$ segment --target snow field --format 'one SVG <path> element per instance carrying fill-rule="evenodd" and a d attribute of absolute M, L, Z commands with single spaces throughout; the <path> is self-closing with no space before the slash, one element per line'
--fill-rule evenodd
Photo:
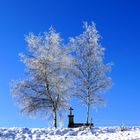
<path fill-rule="evenodd" d="M 120 127 L 96 127 L 91 129 L 89 128 L 75 128 L 71 129 L 67 128 L 60 128 L 56 129 L 52 128 L 0 128 L 0 140 L 140 140 L 140 127 L 126 127 L 124 131 L 120 131 Z"/>

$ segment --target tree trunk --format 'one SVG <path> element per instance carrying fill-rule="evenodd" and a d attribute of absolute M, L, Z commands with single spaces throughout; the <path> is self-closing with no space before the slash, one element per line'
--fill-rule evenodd
<path fill-rule="evenodd" d="M 90 97 L 87 97 L 87 107 L 86 120 L 87 125 L 89 122 L 89 116 L 90 104 Z"/>
<path fill-rule="evenodd" d="M 55 109 L 54 112 L 54 127 L 57 128 L 57 113 Z"/>

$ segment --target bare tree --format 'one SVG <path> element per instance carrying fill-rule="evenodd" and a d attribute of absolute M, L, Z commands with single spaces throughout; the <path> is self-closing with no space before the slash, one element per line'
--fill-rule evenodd
<path fill-rule="evenodd" d="M 43 113 L 47 116 L 52 114 L 54 122 L 54 127 L 57 127 L 57 114 L 65 110 L 68 106 L 69 96 L 69 92 L 71 84 L 71 81 L 68 73 L 72 63 L 72 57 L 68 54 L 69 50 L 64 47 L 62 39 L 61 39 L 59 34 L 55 32 L 54 28 L 50 28 L 48 32 L 42 35 L 40 35 L 36 36 L 32 33 L 25 37 L 27 44 L 29 53 L 25 54 L 20 54 L 21 61 L 25 64 L 26 68 L 26 78 L 22 80 L 14 81 L 12 84 L 12 94 L 20 105 L 21 107 L 21 112 L 33 115 L 36 115 L 37 112 Z"/>
<path fill-rule="evenodd" d="M 104 99 L 101 93 L 105 90 L 109 88 L 111 85 L 111 79 L 108 75 L 108 73 L 111 69 L 111 65 L 110 63 L 106 64 L 105 65 L 103 61 L 104 57 L 104 50 L 105 50 L 99 43 L 100 36 L 99 35 L 93 22 L 92 25 L 88 25 L 85 21 L 84 25 L 84 29 L 83 33 L 76 37 L 70 39 L 70 45 L 74 48 L 73 52 L 75 59 L 75 69 L 74 74 L 76 78 L 75 82 L 76 90 L 75 96 L 79 98 L 87 108 L 86 119 L 86 123 L 89 123 L 89 114 L 91 105 L 96 106 L 94 105 L 100 104 L 104 102 Z"/>

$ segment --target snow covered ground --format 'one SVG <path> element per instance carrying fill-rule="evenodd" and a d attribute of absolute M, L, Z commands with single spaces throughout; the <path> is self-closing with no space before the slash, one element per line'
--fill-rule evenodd
<path fill-rule="evenodd" d="M 59 129 L 47 128 L 0 128 L 0 140 L 140 140 L 140 127 L 126 127 L 124 131 L 120 131 L 120 127 L 96 127 L 91 129 L 89 128 L 76 128 L 72 129 L 64 128 Z"/>

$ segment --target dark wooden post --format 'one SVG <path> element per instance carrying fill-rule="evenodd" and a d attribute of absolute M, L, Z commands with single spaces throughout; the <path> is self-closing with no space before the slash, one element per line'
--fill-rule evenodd
<path fill-rule="evenodd" d="M 70 112 L 69 116 L 68 114 L 69 119 L 68 128 L 73 128 L 74 126 L 74 115 L 72 115 L 72 110 L 73 110 L 70 106 L 70 110 L 69 108 Z"/>

